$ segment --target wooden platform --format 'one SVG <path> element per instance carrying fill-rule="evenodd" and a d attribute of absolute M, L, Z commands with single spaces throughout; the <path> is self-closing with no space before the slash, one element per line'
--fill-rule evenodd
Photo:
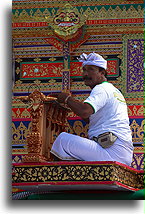
<path fill-rule="evenodd" d="M 107 190 L 112 191 L 136 191 L 140 190 L 144 188 L 144 171 L 139 171 L 118 162 L 91 161 L 79 161 L 75 162 L 61 161 L 62 162 L 29 163 L 25 163 L 13 164 L 13 181 L 12 183 L 13 187 L 35 193 L 46 193 L 53 192 L 72 191 L 76 190 L 77 191 Z"/>

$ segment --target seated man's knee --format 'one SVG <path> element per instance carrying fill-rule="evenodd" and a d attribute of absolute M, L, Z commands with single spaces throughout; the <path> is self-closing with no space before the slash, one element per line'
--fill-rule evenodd
<path fill-rule="evenodd" d="M 58 137 L 62 137 L 66 135 L 68 133 L 64 132 L 61 132 L 58 136 Z"/>

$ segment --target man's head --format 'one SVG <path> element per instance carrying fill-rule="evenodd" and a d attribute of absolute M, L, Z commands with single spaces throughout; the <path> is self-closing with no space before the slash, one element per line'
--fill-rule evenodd
<path fill-rule="evenodd" d="M 92 53 L 88 55 L 86 54 L 82 54 L 79 59 L 80 62 L 83 62 L 82 66 L 83 68 L 83 76 L 82 74 L 85 84 L 91 88 L 95 87 L 94 86 L 99 84 L 107 80 L 106 75 L 107 77 L 107 71 L 106 73 L 107 66 L 107 62 L 103 57 L 98 54 L 94 53 Z"/>

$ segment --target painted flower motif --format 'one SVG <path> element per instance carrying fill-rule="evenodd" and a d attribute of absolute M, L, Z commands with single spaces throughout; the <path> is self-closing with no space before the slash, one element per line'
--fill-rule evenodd
<path fill-rule="evenodd" d="M 17 181 L 21 180 L 22 177 L 25 171 L 25 168 L 15 168 L 14 170 L 14 174 L 13 179 L 15 182 L 19 182 Z"/>
<path fill-rule="evenodd" d="M 52 175 L 52 179 L 55 180 L 62 180 L 63 176 L 64 178 L 65 170 L 62 168 L 64 167 L 58 166 L 56 167 L 52 167 L 51 169 Z"/>
<path fill-rule="evenodd" d="M 68 173 L 70 178 L 72 178 L 72 180 L 84 180 L 82 181 L 87 180 L 87 177 L 89 173 L 90 167 L 88 166 L 70 166 L 72 167 L 68 167 Z"/>
<path fill-rule="evenodd" d="M 45 167 L 43 167 L 39 170 L 38 175 L 39 181 L 44 181 L 45 182 L 51 179 L 52 173 L 50 169 L 51 168 Z"/>
<path fill-rule="evenodd" d="M 34 182 L 38 181 L 38 174 L 39 168 L 29 168 L 28 170 L 27 168 L 26 174 L 25 172 L 24 176 L 27 180 L 28 181 L 32 182 L 36 181 Z"/>

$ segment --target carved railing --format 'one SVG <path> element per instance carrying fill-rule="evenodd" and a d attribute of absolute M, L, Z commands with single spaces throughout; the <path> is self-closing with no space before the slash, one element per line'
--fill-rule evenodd
<path fill-rule="evenodd" d="M 27 142 L 27 146 L 28 154 L 24 155 L 22 158 L 22 162 L 39 162 L 52 161 L 50 154 L 50 150 L 52 146 L 53 142 L 55 138 L 60 132 L 64 131 L 67 121 L 66 116 L 67 118 L 68 109 L 64 106 L 61 105 L 57 102 L 55 97 L 46 96 L 38 90 L 34 90 L 29 96 L 25 96 L 17 97 L 17 99 L 19 99 L 25 103 L 29 103 L 30 105 L 30 110 L 32 126 L 31 131 L 28 135 L 26 140 Z"/>

